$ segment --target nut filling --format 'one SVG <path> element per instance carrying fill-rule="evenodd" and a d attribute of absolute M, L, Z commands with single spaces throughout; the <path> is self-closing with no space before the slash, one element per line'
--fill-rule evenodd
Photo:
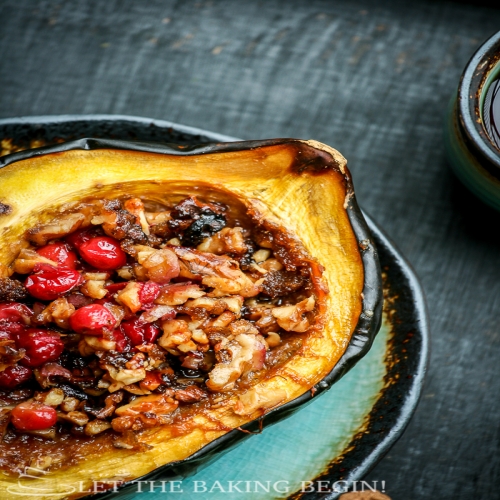
<path fill-rule="evenodd" d="M 56 212 L 52 219 L 27 230 L 17 257 L 9 268 L 1 268 L 0 286 L 0 467 L 14 472 L 29 466 L 50 470 L 77 462 L 85 456 L 87 446 L 116 447 L 140 452 L 150 446 L 141 442 L 141 434 L 164 424 L 175 424 L 179 435 L 187 427 L 191 416 L 239 394 L 231 410 L 241 416 L 271 409 L 285 399 L 283 394 L 258 394 L 248 389 L 274 372 L 301 349 L 304 333 L 319 328 L 321 304 L 315 291 L 321 285 L 321 268 L 285 230 L 247 214 L 250 223 L 239 222 L 227 205 L 188 197 L 173 207 L 126 196 L 121 199 L 88 199 Z"/>

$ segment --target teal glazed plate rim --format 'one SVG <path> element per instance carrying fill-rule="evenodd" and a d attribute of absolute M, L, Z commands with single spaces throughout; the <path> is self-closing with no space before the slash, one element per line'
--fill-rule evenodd
<path fill-rule="evenodd" d="M 148 475 L 149 486 L 99 493 L 89 498 L 194 498 L 241 498 L 257 500 L 271 498 L 335 499 L 349 487 L 353 488 L 384 455 L 402 434 L 416 408 L 421 391 L 428 360 L 429 332 L 427 311 L 421 287 L 412 269 L 394 245 L 370 218 L 364 214 L 377 247 L 383 274 L 384 307 L 382 327 L 370 350 L 358 364 L 319 399 L 258 435 L 253 436 L 196 471 L 190 471 L 189 478 L 179 470 L 177 476 Z M 92 136 L 109 140 L 129 140 L 190 146 L 218 142 L 231 142 L 237 139 L 169 122 L 136 117 L 109 115 L 78 115 L 29 117 L 0 120 L 0 155 Z M 162 486 L 162 478 L 178 481 L 174 489 Z M 382 482 L 375 487 L 382 492 L 388 486 Z M 231 491 L 227 488 L 239 481 L 240 485 Z"/>

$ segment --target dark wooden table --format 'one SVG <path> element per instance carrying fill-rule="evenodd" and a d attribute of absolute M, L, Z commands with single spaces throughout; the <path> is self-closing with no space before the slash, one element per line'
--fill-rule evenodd
<path fill-rule="evenodd" d="M 400 0 L 216 1 L 174 1 L 122 2 L 118 0 L 75 2 L 22 0 L 0 1 L 0 117 L 48 114 L 117 113 L 164 119 L 247 139 L 278 137 L 314 138 L 340 149 L 348 159 L 361 205 L 387 231 L 415 267 L 427 294 L 433 335 L 431 363 L 421 403 L 405 434 L 366 480 L 385 480 L 386 492 L 395 500 L 500 499 L 500 321 L 500 216 L 477 201 L 454 179 L 445 162 L 441 133 L 444 114 L 463 67 L 480 42 L 500 28 L 500 10 L 461 2 Z"/>

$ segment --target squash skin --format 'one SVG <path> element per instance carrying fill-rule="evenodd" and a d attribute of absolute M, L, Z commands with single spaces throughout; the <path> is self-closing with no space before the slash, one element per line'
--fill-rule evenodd
<path fill-rule="evenodd" d="M 326 267 L 325 277 L 331 292 L 326 296 L 324 336 L 316 335 L 308 345 L 312 355 L 294 358 L 279 375 L 263 382 L 269 387 L 286 390 L 287 398 L 277 407 L 265 413 L 265 426 L 285 418 L 331 386 L 367 352 L 380 325 L 382 301 L 382 287 L 377 254 L 364 220 L 355 200 L 351 179 L 343 158 L 337 151 L 314 141 L 278 140 L 226 143 L 192 148 L 96 139 L 84 139 L 55 146 L 25 151 L 0 158 L 0 200 L 1 204 L 0 226 L 4 243 L 14 241 L 37 220 L 41 209 L 90 195 L 111 196 L 121 189 L 125 192 L 143 194 L 148 197 L 163 196 L 166 186 L 177 200 L 196 189 L 206 196 L 234 200 L 239 210 L 243 204 L 256 219 L 265 219 L 269 225 L 284 226 L 298 236 L 310 254 Z M 196 429 L 186 435 L 170 438 L 169 432 L 157 431 L 148 434 L 148 441 L 155 444 L 155 449 L 143 453 L 139 462 L 136 454 L 118 449 L 89 464 L 83 462 L 71 468 L 72 483 L 109 479 L 125 468 L 131 473 L 124 479 L 167 479 L 186 475 L 248 435 L 234 428 L 257 431 L 262 411 L 246 416 L 229 415 L 226 407 L 209 415 L 225 424 L 209 428 L 209 422 L 201 415 Z M 44 488 L 51 480 L 59 489 L 69 473 L 64 469 L 44 477 Z M 14 258 L 15 250 L 5 243 L 0 250 L 0 263 L 7 264 Z M 0 480 L 0 491 L 17 482 L 17 478 Z M 299 201 L 306 207 L 303 214 L 298 213 Z M 60 197 L 52 192 L 55 184 Z M 341 313 L 333 318 L 333 310 Z M 160 463 L 167 457 L 166 465 Z"/>

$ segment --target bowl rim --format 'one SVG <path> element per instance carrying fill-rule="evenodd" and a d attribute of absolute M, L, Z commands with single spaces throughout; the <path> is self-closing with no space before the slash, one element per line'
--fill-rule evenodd
<path fill-rule="evenodd" d="M 483 125 L 481 109 L 481 97 L 483 88 L 490 74 L 500 63 L 500 30 L 486 40 L 474 53 L 463 71 L 458 88 L 457 106 L 458 120 L 467 143 L 482 161 L 482 165 L 495 177 L 500 178 L 500 151 L 494 146 Z"/>

